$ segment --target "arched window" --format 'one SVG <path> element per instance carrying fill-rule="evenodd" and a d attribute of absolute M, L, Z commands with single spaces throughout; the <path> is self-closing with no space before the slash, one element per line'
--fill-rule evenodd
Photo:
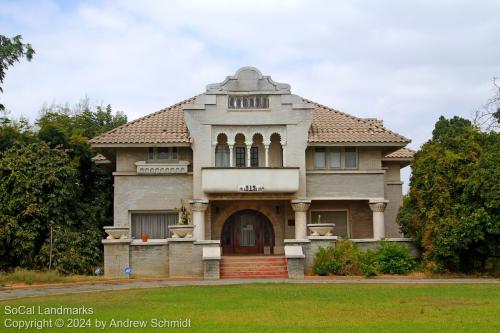
<path fill-rule="evenodd" d="M 230 158 L 229 147 L 227 143 L 227 136 L 223 133 L 218 135 L 217 140 L 217 144 L 215 148 L 215 166 L 218 167 L 229 167 L 230 165 Z"/>

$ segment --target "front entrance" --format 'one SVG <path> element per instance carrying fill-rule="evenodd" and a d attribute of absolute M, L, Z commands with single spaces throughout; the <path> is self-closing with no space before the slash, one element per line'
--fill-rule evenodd
<path fill-rule="evenodd" d="M 223 226 L 221 238 L 223 254 L 273 254 L 275 236 L 273 226 L 267 217 L 263 214 L 259 212 L 251 210 L 245 210 L 236 213 L 229 217 Z"/>

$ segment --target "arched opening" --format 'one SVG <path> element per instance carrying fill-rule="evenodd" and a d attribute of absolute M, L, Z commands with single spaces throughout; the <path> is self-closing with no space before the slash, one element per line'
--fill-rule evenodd
<path fill-rule="evenodd" d="M 229 167 L 230 165 L 230 155 L 227 137 L 226 134 L 222 133 L 217 136 L 217 144 L 215 148 L 215 166 L 218 167 Z"/>
<path fill-rule="evenodd" d="M 275 133 L 270 136 L 269 157 L 269 166 L 274 167 L 282 167 L 283 165 L 283 150 L 281 142 L 281 138 L 279 134 Z"/>
<path fill-rule="evenodd" d="M 222 251 L 224 255 L 231 254 L 272 254 L 275 243 L 275 235 L 273 226 L 269 219 L 263 214 L 254 210 L 242 210 L 231 215 L 226 221 L 223 226 L 221 234 Z"/>
<path fill-rule="evenodd" d="M 265 152 L 263 142 L 263 138 L 261 134 L 257 133 L 253 135 L 253 141 L 250 153 L 250 165 L 251 167 L 255 167 L 264 166 Z"/>
<path fill-rule="evenodd" d="M 245 136 L 240 133 L 235 136 L 234 153 L 234 165 L 237 167 L 245 167 L 246 165 L 246 158 L 247 160 L 246 152 L 246 147 Z"/>

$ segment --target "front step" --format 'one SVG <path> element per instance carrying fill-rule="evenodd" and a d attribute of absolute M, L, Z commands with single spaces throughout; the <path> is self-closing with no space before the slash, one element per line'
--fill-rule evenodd
<path fill-rule="evenodd" d="M 288 274 L 286 262 L 286 258 L 283 256 L 222 256 L 221 260 L 220 273 L 221 278 L 287 278 Z"/>

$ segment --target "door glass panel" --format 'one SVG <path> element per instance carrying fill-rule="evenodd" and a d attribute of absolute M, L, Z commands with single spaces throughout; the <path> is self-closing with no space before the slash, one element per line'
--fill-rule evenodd
<path fill-rule="evenodd" d="M 242 215 L 240 218 L 240 246 L 245 246 L 247 247 L 256 245 L 256 220 L 255 216 L 251 215 Z"/>

